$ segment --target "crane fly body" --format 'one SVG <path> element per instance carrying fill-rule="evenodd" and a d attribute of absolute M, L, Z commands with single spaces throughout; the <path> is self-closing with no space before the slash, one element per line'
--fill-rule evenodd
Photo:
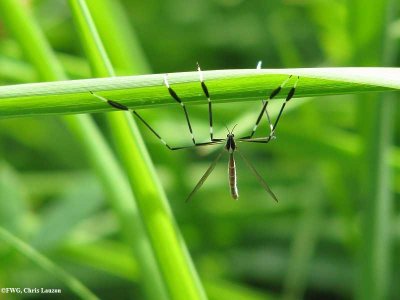
<path fill-rule="evenodd" d="M 228 169 L 228 173 L 229 185 L 231 197 L 236 201 L 239 197 L 237 183 L 237 179 L 236 164 L 235 160 L 234 153 L 238 153 L 243 160 L 256 177 L 263 187 L 273 199 L 277 202 L 278 200 L 276 196 L 269 187 L 265 181 L 255 168 L 245 156 L 239 150 L 237 146 L 233 130 L 237 126 L 236 124 L 230 132 L 228 129 L 228 133 L 226 139 L 221 139 L 215 140 L 215 144 L 219 144 L 225 141 L 225 146 L 220 152 L 199 181 L 195 187 L 189 195 L 186 200 L 187 203 L 197 191 L 204 183 L 213 170 L 225 151 L 229 153 Z M 247 140 L 243 139 L 239 139 L 238 142 L 246 142 Z"/>
<path fill-rule="evenodd" d="M 213 126 L 212 103 L 210 93 L 205 82 L 202 71 L 198 64 L 198 70 L 201 88 L 208 104 L 209 125 L 210 133 L 210 140 L 206 142 L 196 142 L 189 115 L 184 102 L 170 85 L 168 79 L 168 75 L 165 74 L 163 82 L 172 100 L 178 103 L 181 107 L 183 111 L 191 138 L 193 144 L 189 146 L 170 146 L 141 116 L 137 111 L 133 110 L 121 103 L 98 95 L 90 91 L 92 95 L 111 106 L 115 109 L 129 111 L 143 123 L 169 150 L 178 150 L 187 148 L 221 144 L 225 143 L 225 145 L 211 164 L 187 198 L 185 202 L 188 202 L 200 187 L 201 187 L 212 172 L 225 151 L 229 152 L 228 173 L 230 192 L 233 199 L 237 200 L 239 196 L 237 184 L 237 179 L 236 164 L 234 154 L 238 153 L 245 163 L 255 176 L 264 189 L 275 201 L 279 201 L 268 185 L 248 159 L 241 153 L 236 144 L 238 142 L 262 143 L 264 144 L 268 143 L 275 138 L 275 131 L 284 109 L 288 101 L 294 96 L 299 79 L 298 75 L 294 84 L 290 89 L 282 105 L 274 123 L 272 123 L 267 109 L 269 101 L 279 94 L 287 83 L 292 78 L 292 74 L 276 88 L 271 92 L 268 98 L 262 101 L 262 107 L 254 126 L 250 134 L 239 138 L 235 138 L 233 131 L 236 125 L 228 132 L 226 138 L 214 138 Z M 269 127 L 269 135 L 262 137 L 254 137 L 254 135 L 265 114 Z M 258 63 L 257 69 L 261 69 L 261 63 Z"/>
<path fill-rule="evenodd" d="M 237 185 L 236 163 L 235 162 L 234 153 L 236 149 L 236 144 L 234 139 L 234 135 L 232 131 L 228 133 L 226 141 L 225 149 L 228 151 L 229 155 L 228 172 L 230 191 L 231 195 L 234 200 L 237 200 L 239 197 Z"/>

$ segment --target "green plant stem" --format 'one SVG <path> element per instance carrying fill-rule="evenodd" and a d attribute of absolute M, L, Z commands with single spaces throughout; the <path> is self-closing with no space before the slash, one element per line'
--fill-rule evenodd
<path fill-rule="evenodd" d="M 142 49 L 139 43 L 133 28 L 129 19 L 125 13 L 124 8 L 119 1 L 99 0 L 86 0 L 87 4 L 90 9 L 91 14 L 107 53 L 115 71 L 119 75 L 145 74 L 150 71 L 149 65 Z M 105 26 L 104 20 L 108 20 Z"/>
<path fill-rule="evenodd" d="M 90 94 L 91 91 L 120 102 L 133 109 L 163 106 L 177 104 L 171 98 L 163 82 L 164 74 L 76 80 L 16 85 L 0 87 L 0 116 L 7 117 L 55 114 L 66 114 L 107 111 L 116 110 Z M 253 70 L 228 70 L 208 71 L 204 73 L 209 89 L 213 91 L 212 96 L 213 102 L 217 103 L 222 102 L 259 100 L 265 98 L 291 74 L 301 75 L 296 93 L 296 97 L 331 95 L 400 89 L 400 69 L 392 68 L 344 68 L 320 69 L 311 69 Z M 195 72 L 169 74 L 169 82 L 186 103 L 204 104 L 206 100 L 199 84 L 199 74 Z M 292 79 L 275 99 L 285 97 L 296 78 Z"/>
<path fill-rule="evenodd" d="M 310 263 L 312 259 L 320 233 L 319 229 L 322 225 L 321 218 L 321 204 L 318 202 L 321 197 L 316 197 L 317 194 L 322 194 L 321 190 L 322 182 L 318 182 L 317 177 L 313 182 L 321 183 L 316 185 L 315 189 L 309 192 L 307 199 L 307 203 L 304 211 L 297 223 L 295 236 L 292 242 L 291 251 L 289 258 L 289 265 L 284 283 L 283 300 L 291 300 L 302 299 L 308 284 Z M 308 174 L 317 174 L 322 172 L 308 172 Z"/>
<path fill-rule="evenodd" d="M 358 112 L 358 117 L 362 134 L 364 138 L 364 145 L 360 171 L 361 177 L 360 195 L 363 209 L 361 235 L 361 241 L 359 251 L 359 269 L 356 292 L 357 299 L 367 300 L 381 300 L 389 298 L 389 291 L 391 256 L 392 217 L 391 212 L 393 197 L 391 190 L 391 182 L 392 170 L 389 165 L 389 154 L 391 149 L 393 132 L 393 118 L 394 104 L 393 100 L 375 96 L 359 99 Z M 356 64 L 361 65 L 381 64 L 390 65 L 394 60 L 394 50 L 389 53 L 388 48 L 394 49 L 394 39 L 388 36 L 387 28 L 394 19 L 393 15 L 395 11 L 395 1 L 371 1 L 367 3 L 361 0 L 353 0 L 351 4 L 350 14 L 354 15 L 352 27 L 355 49 L 354 53 Z M 371 24 L 371 18 L 377 21 Z"/>
<path fill-rule="evenodd" d="M 117 148 L 127 172 L 128 177 L 137 200 L 142 219 L 147 231 L 165 284 L 171 299 L 206 299 L 205 294 L 174 220 L 164 193 L 156 175 L 151 161 L 139 132 L 129 113 L 117 113 L 107 116 Z M 95 76 L 113 76 L 114 72 L 111 67 L 104 49 L 87 8 L 85 0 L 69 0 L 79 33 L 89 56 L 94 52 L 100 52 L 94 56 L 103 59 L 90 59 L 91 63 L 98 66 L 92 66 Z"/>

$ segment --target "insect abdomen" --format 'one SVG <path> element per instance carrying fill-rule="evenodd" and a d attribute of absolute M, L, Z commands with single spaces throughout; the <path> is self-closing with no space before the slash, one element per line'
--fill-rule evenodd
<path fill-rule="evenodd" d="M 237 200 L 239 197 L 237 186 L 237 182 L 236 169 L 235 162 L 234 158 L 233 153 L 231 153 L 229 159 L 228 171 L 229 177 L 229 182 L 231 195 L 233 199 Z"/>

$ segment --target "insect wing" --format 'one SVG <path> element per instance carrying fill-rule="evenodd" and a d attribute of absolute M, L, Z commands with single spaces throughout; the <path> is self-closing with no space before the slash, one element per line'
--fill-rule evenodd
<path fill-rule="evenodd" d="M 209 167 L 205 173 L 199 181 L 191 193 L 190 193 L 185 202 L 189 202 L 191 198 L 195 193 L 204 183 L 215 167 L 217 163 L 221 157 L 225 149 L 223 148 Z"/>
<path fill-rule="evenodd" d="M 246 164 L 254 174 L 263 187 L 270 195 L 277 203 L 278 201 L 278 199 L 269 187 L 268 185 L 255 168 L 245 156 L 237 149 L 236 150 L 243 159 L 244 160 Z"/>

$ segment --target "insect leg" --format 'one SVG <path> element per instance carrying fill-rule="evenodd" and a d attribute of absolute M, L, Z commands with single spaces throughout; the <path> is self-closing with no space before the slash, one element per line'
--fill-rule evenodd
<path fill-rule="evenodd" d="M 164 83 L 168 90 L 172 98 L 180 104 L 184 112 L 187 123 L 191 136 L 193 144 L 195 145 L 196 143 L 193 132 L 192 127 L 190 122 L 188 113 L 185 105 L 176 93 L 170 86 L 168 80 L 168 76 L 169 75 L 165 74 L 164 79 Z"/>
<path fill-rule="evenodd" d="M 215 140 L 213 136 L 213 123 L 212 104 L 210 94 L 204 80 L 203 74 L 199 64 L 197 62 L 197 68 L 199 73 L 199 77 L 202 89 L 204 94 L 208 101 L 208 109 L 209 119 L 210 137 L 210 141 L 214 141 Z"/>
<path fill-rule="evenodd" d="M 197 143 L 193 145 L 187 146 L 173 147 L 166 143 L 166 142 L 150 125 L 140 114 L 135 111 L 130 109 L 126 106 L 116 101 L 108 99 L 102 96 L 96 94 L 90 91 L 92 95 L 118 110 L 129 111 L 136 117 L 155 135 L 168 149 L 172 150 L 176 150 L 194 147 L 195 146 L 204 146 L 222 143 L 225 140 L 221 139 L 217 139 L 212 142 L 202 143 Z"/>
<path fill-rule="evenodd" d="M 197 190 L 199 190 L 209 176 L 211 174 L 222 155 L 225 150 L 225 148 L 223 148 L 211 164 L 199 181 L 195 187 L 192 191 L 187 198 L 185 202 L 189 202 L 194 194 L 195 194 Z"/>
<path fill-rule="evenodd" d="M 263 101 L 263 106 L 261 111 L 257 119 L 252 131 L 250 135 L 239 139 L 245 141 L 246 140 L 248 141 L 252 139 L 257 129 L 262 117 L 264 113 L 267 115 L 268 123 L 269 121 L 270 132 L 269 136 L 265 138 L 268 142 L 275 137 L 274 134 L 278 123 L 285 107 L 287 102 L 293 97 L 299 80 L 299 75 L 294 85 L 290 90 L 284 102 L 281 107 L 276 120 L 274 124 L 272 125 L 267 109 L 267 106 L 269 102 L 269 100 L 273 99 L 276 95 L 278 95 L 281 90 L 290 79 L 292 76 L 291 74 L 279 87 L 274 90 L 273 91 L 267 100 Z"/>
<path fill-rule="evenodd" d="M 245 162 L 248 167 L 253 173 L 256 177 L 257 179 L 270 196 L 277 202 L 278 202 L 278 200 L 276 196 L 272 191 L 266 182 L 258 172 L 255 168 L 245 156 L 237 149 L 236 149 L 239 154 Z"/>

